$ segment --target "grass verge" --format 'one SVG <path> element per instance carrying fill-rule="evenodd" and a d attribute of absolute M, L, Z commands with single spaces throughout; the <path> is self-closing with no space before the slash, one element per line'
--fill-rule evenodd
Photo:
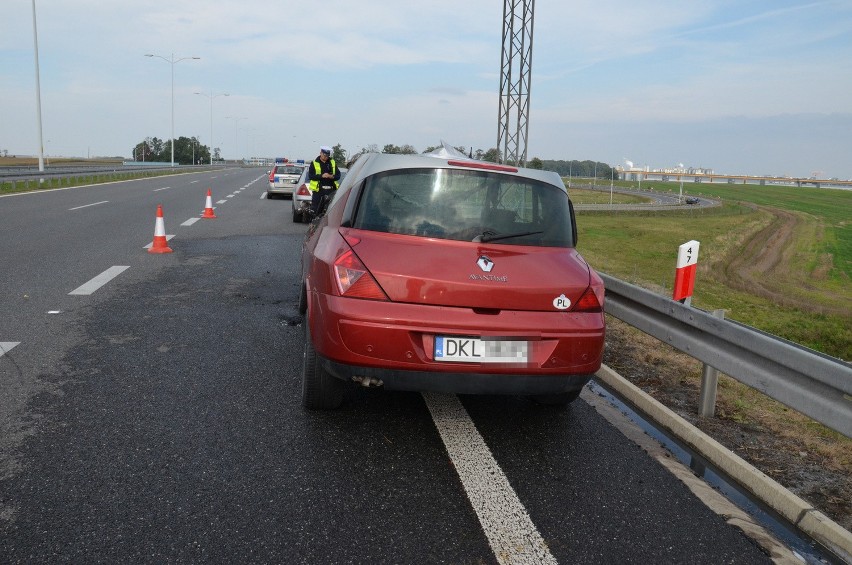
<path fill-rule="evenodd" d="M 699 266 L 692 304 L 704 310 L 724 309 L 727 317 L 842 359 L 852 359 L 852 285 L 850 281 L 849 214 L 852 191 L 782 187 L 715 187 L 712 193 L 702 184 L 702 194 L 723 198 L 723 206 L 705 209 L 692 207 L 655 212 L 578 211 L 578 248 L 595 269 L 665 295 L 671 294 L 678 245 L 693 239 L 700 241 Z M 730 377 L 720 375 L 715 418 L 697 417 L 702 363 L 608 315 L 606 362 L 614 369 L 792 491 L 806 499 L 847 529 L 852 528 L 852 441 Z M 583 191 L 571 189 L 575 202 Z"/>

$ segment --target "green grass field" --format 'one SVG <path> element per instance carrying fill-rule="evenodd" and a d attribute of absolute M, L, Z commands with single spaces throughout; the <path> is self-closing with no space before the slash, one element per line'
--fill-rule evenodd
<path fill-rule="evenodd" d="M 641 196 L 616 193 L 603 192 L 570 188 L 569 193 L 574 204 L 609 204 L 611 195 L 613 204 L 633 204 L 646 203 L 650 199 Z"/>
<path fill-rule="evenodd" d="M 824 189 L 805 187 L 711 184 L 684 184 L 684 193 L 715 196 L 730 202 L 747 202 L 753 204 L 809 214 L 821 221 L 827 229 L 823 243 L 824 251 L 833 254 L 836 269 L 844 275 L 847 282 L 852 278 L 852 190 Z M 675 193 L 680 189 L 678 183 L 654 183 L 655 190 L 668 190 Z"/>
<path fill-rule="evenodd" d="M 606 212 L 578 211 L 579 250 L 597 270 L 666 294 L 671 292 L 678 245 L 693 239 L 700 241 L 699 268 L 692 305 L 705 310 L 725 308 L 727 317 L 843 359 L 852 359 L 852 228 L 849 224 L 852 206 L 852 191 L 809 188 L 684 184 L 684 193 L 722 197 L 724 206 L 710 209 L 691 208 L 661 212 Z M 601 194 L 571 188 L 572 200 L 578 203 Z M 655 189 L 679 190 L 679 183 L 654 183 Z M 760 269 L 749 270 L 752 263 Z"/>

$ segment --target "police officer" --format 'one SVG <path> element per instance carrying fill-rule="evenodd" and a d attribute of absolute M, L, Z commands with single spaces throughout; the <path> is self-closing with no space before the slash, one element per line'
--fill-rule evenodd
<path fill-rule="evenodd" d="M 331 193 L 339 187 L 340 171 L 336 164 L 335 160 L 331 158 L 331 148 L 327 146 L 321 146 L 319 155 L 310 165 L 311 169 L 309 175 L 309 188 L 312 193 L 312 211 L 314 216 L 318 215 L 323 196 L 333 194 Z"/>

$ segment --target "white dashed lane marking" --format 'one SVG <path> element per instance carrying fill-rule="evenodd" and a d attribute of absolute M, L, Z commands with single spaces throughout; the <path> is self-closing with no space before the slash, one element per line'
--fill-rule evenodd
<path fill-rule="evenodd" d="M 163 187 L 158 189 L 155 189 L 154 192 L 160 191 L 172 188 L 168 186 L 167 187 Z"/>
<path fill-rule="evenodd" d="M 218 204 L 223 204 L 227 202 L 227 200 L 223 200 L 225 199 L 215 202 Z"/>
<path fill-rule="evenodd" d="M 78 210 L 80 209 L 98 205 L 110 202 L 108 201 L 102 201 L 100 202 L 94 203 L 76 207 L 69 209 L 69 211 Z"/>
<path fill-rule="evenodd" d="M 524 507 L 461 403 L 455 395 L 429 393 L 422 393 L 450 458 L 483 529 L 496 558 L 500 564 L 553 564 L 557 563 Z"/>
<path fill-rule="evenodd" d="M 69 295 L 90 295 L 101 287 L 124 271 L 130 267 L 128 266 L 113 266 L 76 289 L 70 292 Z"/>
<path fill-rule="evenodd" d="M 20 342 L 0 342 L 0 356 L 2 356 L 6 353 L 10 351 L 16 346 L 20 344 Z"/>
<path fill-rule="evenodd" d="M 191 218 L 179 225 L 183 226 L 190 226 L 197 222 L 201 218 L 195 217 L 197 218 Z"/>

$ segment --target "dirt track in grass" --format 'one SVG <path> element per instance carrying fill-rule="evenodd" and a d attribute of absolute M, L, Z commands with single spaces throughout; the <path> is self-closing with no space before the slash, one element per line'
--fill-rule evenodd
<path fill-rule="evenodd" d="M 815 304 L 813 296 L 798 290 L 806 290 L 811 286 L 808 278 L 814 275 L 803 271 L 801 265 L 794 265 L 796 236 L 804 221 L 801 215 L 780 209 L 761 207 L 760 209 L 772 215 L 772 221 L 745 242 L 743 246 L 733 251 L 723 268 L 726 283 L 733 288 L 768 299 L 779 305 L 796 308 L 806 312 L 852 316 L 852 305 L 840 300 L 832 304 Z"/>

